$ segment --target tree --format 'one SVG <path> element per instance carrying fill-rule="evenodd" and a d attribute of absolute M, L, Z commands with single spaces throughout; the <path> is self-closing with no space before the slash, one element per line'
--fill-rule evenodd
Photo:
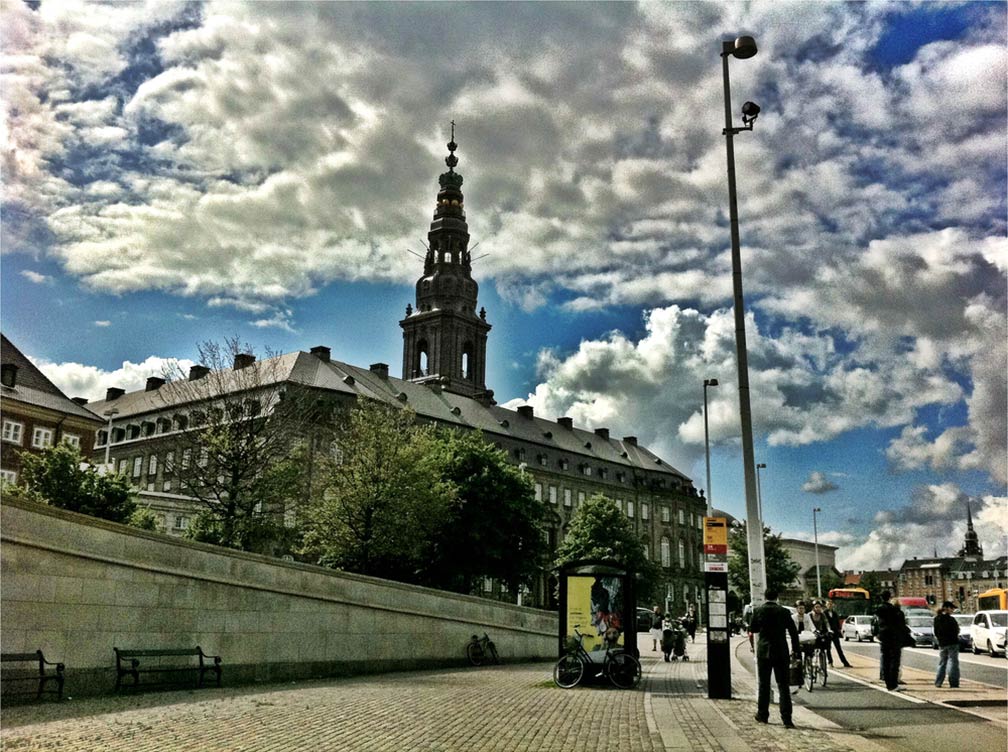
<path fill-rule="evenodd" d="M 864 588 L 869 594 L 869 602 L 873 605 L 881 605 L 881 593 L 882 587 L 880 579 L 875 572 L 864 572 L 861 577 L 858 587 Z"/>
<path fill-rule="evenodd" d="M 454 430 L 444 430 L 438 437 L 438 466 L 441 479 L 455 489 L 455 497 L 444 525 L 434 532 L 430 563 L 424 575 L 427 584 L 469 594 L 480 577 L 491 577 L 505 582 L 511 590 L 530 584 L 534 576 L 541 572 L 547 556 L 547 546 L 543 531 L 545 510 L 536 500 L 531 479 L 509 462 L 504 452 L 491 445 L 477 432 L 460 433 Z"/>
<path fill-rule="evenodd" d="M 136 507 L 130 484 L 124 476 L 112 474 L 100 475 L 95 467 L 84 463 L 78 448 L 62 443 L 35 454 L 25 452 L 21 454 L 22 466 L 18 489 L 29 499 L 72 511 L 122 523 L 128 523 Z"/>
<path fill-rule="evenodd" d="M 290 456 L 309 436 L 309 427 L 324 417 L 328 403 L 293 381 L 290 372 L 293 362 L 290 356 L 268 356 L 257 363 L 250 347 L 231 337 L 222 343 L 206 342 L 198 345 L 199 359 L 208 372 L 196 378 L 188 378 L 176 362 L 165 373 L 172 384 L 157 391 L 168 407 L 178 407 L 168 444 L 164 472 L 178 479 L 180 491 L 202 507 L 189 537 L 225 546 L 264 553 L 275 552 L 278 543 L 270 537 L 284 534 L 282 515 L 303 490 L 302 465 L 290 464 Z"/>
<path fill-rule="evenodd" d="M 316 460 L 317 469 L 311 501 L 303 511 L 304 551 L 321 563 L 349 571 L 413 582 L 428 563 L 434 531 L 447 522 L 456 497 L 453 486 L 441 477 L 434 427 L 417 425 L 412 410 L 395 408 L 361 397 L 356 406 L 340 416 L 330 453 Z"/>
<path fill-rule="evenodd" d="M 638 576 L 637 596 L 639 600 L 650 600 L 659 595 L 660 569 L 644 555 L 645 538 L 635 533 L 629 521 L 610 498 L 597 494 L 587 499 L 576 511 L 570 521 L 566 535 L 556 552 L 556 566 L 581 559 L 613 559 Z"/>
<path fill-rule="evenodd" d="M 765 564 L 767 588 L 781 592 L 792 584 L 800 569 L 799 565 L 791 559 L 781 542 L 781 534 L 772 535 L 769 528 L 765 527 L 763 531 Z M 733 527 L 729 533 L 729 556 L 728 567 L 729 579 L 733 588 L 742 595 L 743 599 L 748 603 L 750 590 L 748 545 L 745 522 Z"/>

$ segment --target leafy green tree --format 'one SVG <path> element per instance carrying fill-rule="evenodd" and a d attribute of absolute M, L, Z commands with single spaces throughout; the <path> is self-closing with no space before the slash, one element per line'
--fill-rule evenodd
<path fill-rule="evenodd" d="M 790 558 L 782 543 L 780 534 L 773 535 L 767 526 L 763 530 L 765 564 L 767 587 L 782 592 L 792 584 L 800 569 L 799 565 Z M 729 536 L 729 550 L 728 571 L 730 584 L 748 603 L 750 590 L 748 546 L 745 522 L 730 529 Z"/>
<path fill-rule="evenodd" d="M 136 505 L 128 480 L 123 476 L 112 474 L 100 475 L 95 466 L 85 465 L 78 448 L 62 443 L 36 454 L 25 452 L 21 454 L 22 468 L 19 480 L 19 488 L 27 498 L 61 508 L 121 523 L 128 523 Z"/>
<path fill-rule="evenodd" d="M 491 577 L 505 582 L 512 591 L 530 582 L 542 569 L 548 553 L 543 530 L 545 512 L 542 504 L 536 501 L 531 478 L 509 463 L 506 454 L 487 442 L 480 433 L 445 430 L 438 437 L 438 466 L 442 481 L 455 489 L 455 497 L 444 525 L 434 532 L 429 563 L 423 578 L 428 585 L 470 594 L 480 577 Z"/>
<path fill-rule="evenodd" d="M 865 572 L 862 575 L 858 586 L 868 591 L 869 595 L 869 600 L 872 605 L 881 605 L 881 593 L 882 587 L 881 582 L 876 573 L 872 572 Z"/>
<path fill-rule="evenodd" d="M 363 399 L 340 417 L 330 454 L 316 459 L 315 485 L 311 500 L 303 511 L 304 551 L 321 563 L 350 571 L 413 582 L 426 567 L 435 531 L 445 524 L 457 499 L 452 484 L 442 479 L 434 427 L 417 425 L 414 412 Z"/>
<path fill-rule="evenodd" d="M 663 593 L 660 589 L 661 574 L 658 566 L 649 560 L 644 553 L 645 538 L 636 534 L 628 520 L 610 498 L 597 494 L 587 499 L 576 511 L 570 521 L 566 535 L 556 552 L 556 566 L 581 559 L 614 559 L 638 576 L 637 596 L 639 601 L 652 600 Z"/>

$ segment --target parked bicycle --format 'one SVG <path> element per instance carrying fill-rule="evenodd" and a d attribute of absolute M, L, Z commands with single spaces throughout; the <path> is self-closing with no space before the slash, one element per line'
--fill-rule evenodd
<path fill-rule="evenodd" d="M 641 665 L 635 657 L 621 648 L 613 648 L 608 641 L 604 651 L 598 650 L 590 653 L 583 647 L 584 635 L 577 630 L 580 625 L 575 625 L 574 630 L 576 637 L 571 640 L 570 651 L 559 659 L 553 669 L 553 680 L 560 688 L 571 688 L 578 685 L 587 676 L 592 677 L 605 676 L 616 688 L 629 689 L 637 686 L 641 678 Z"/>
<path fill-rule="evenodd" d="M 827 658 L 826 641 L 830 638 L 816 631 L 816 642 L 804 650 L 804 682 L 808 691 L 812 691 L 817 680 L 821 683 L 822 688 L 826 686 L 828 673 L 827 668 Z"/>
<path fill-rule="evenodd" d="M 499 664 L 499 657 L 494 643 L 488 636 L 485 631 L 482 638 L 478 638 L 477 635 L 472 635 L 470 642 L 466 645 L 466 653 L 469 660 L 474 666 L 479 666 L 487 662 L 495 664 Z"/>

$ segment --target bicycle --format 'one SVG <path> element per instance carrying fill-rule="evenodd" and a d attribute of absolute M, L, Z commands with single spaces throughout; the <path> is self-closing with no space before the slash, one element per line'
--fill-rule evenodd
<path fill-rule="evenodd" d="M 604 675 L 615 687 L 622 689 L 634 688 L 640 681 L 642 673 L 640 664 L 635 657 L 621 648 L 614 650 L 607 641 L 601 666 L 583 646 L 584 635 L 577 630 L 580 625 L 575 625 L 574 630 L 577 639 L 572 638 L 571 650 L 556 662 L 553 672 L 553 678 L 558 687 L 567 689 L 578 685 L 583 679 L 590 666 L 592 676 Z"/>
<path fill-rule="evenodd" d="M 826 686 L 828 677 L 827 660 L 827 654 L 824 644 L 827 637 L 817 632 L 815 646 L 812 650 L 805 649 L 804 658 L 804 680 L 808 691 L 812 691 L 818 678 L 822 687 Z"/>
<path fill-rule="evenodd" d="M 466 653 L 469 660 L 474 666 L 482 666 L 488 657 L 493 664 L 499 664 L 499 657 L 494 643 L 488 636 L 485 631 L 482 638 L 478 638 L 477 635 L 472 635 L 470 642 L 466 645 Z"/>

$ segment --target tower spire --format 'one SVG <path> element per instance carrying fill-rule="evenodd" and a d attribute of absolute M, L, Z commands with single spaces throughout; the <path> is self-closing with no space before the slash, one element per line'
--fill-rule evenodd
<path fill-rule="evenodd" d="M 967 530 L 965 534 L 964 545 L 962 549 L 958 552 L 959 557 L 982 558 L 983 554 L 983 549 L 979 542 L 978 536 L 974 528 L 971 513 L 970 501 L 968 497 L 966 500 L 967 510 Z"/>

